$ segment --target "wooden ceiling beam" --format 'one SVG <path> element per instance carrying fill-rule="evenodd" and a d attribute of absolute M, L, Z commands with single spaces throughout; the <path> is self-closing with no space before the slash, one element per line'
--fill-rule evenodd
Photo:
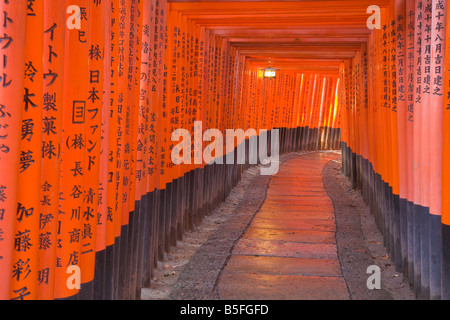
<path fill-rule="evenodd" d="M 205 28 L 209 34 L 225 40 L 252 65 L 259 66 L 266 66 L 269 62 L 277 64 L 280 68 L 284 68 L 335 73 L 339 71 L 339 66 L 344 60 L 353 58 L 360 49 L 362 44 L 367 42 L 371 32 L 366 25 L 368 17 L 367 8 L 372 5 L 377 5 L 383 8 L 390 4 L 390 0 L 333 0 L 315 1 L 311 0 L 281 1 L 236 0 L 232 1 L 223 0 L 215 1 L 207 1 L 169 0 L 169 10 L 176 11 L 187 20 Z"/>

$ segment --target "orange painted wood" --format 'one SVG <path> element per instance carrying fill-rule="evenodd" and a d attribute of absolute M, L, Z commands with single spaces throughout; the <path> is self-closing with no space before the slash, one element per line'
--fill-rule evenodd
<path fill-rule="evenodd" d="M 89 79 L 88 62 L 89 24 L 86 18 L 81 19 L 81 29 L 66 29 L 64 80 L 63 119 L 63 130 L 61 145 L 61 152 L 60 209 L 58 217 L 55 286 L 55 298 L 66 298 L 74 295 L 80 290 L 67 287 L 67 281 L 70 276 L 67 272 L 67 268 L 71 266 L 81 267 L 81 259 L 82 249 L 81 242 L 83 226 L 83 207 L 84 177 L 87 172 L 87 165 L 85 159 L 85 147 L 87 143 L 86 137 L 87 99 L 89 95 Z M 86 9 L 89 16 L 89 1 L 83 0 L 66 2 L 66 7 L 73 4 Z"/>
<path fill-rule="evenodd" d="M 17 207 L 14 236 L 14 246 L 11 285 L 11 299 L 18 299 L 33 300 L 37 298 L 37 289 L 38 261 L 39 251 L 48 245 L 47 239 L 44 234 L 40 234 L 39 230 L 41 198 L 40 188 L 41 184 L 41 169 L 42 159 L 40 155 L 42 148 L 42 127 L 43 109 L 42 100 L 38 97 L 43 97 L 44 85 L 43 58 L 44 44 L 42 40 L 44 33 L 44 5 L 42 1 L 27 7 L 26 26 L 25 63 L 24 96 L 23 100 L 22 131 L 19 160 Z M 44 198 L 43 207 L 48 202 Z"/>
<path fill-rule="evenodd" d="M 410 202 L 414 197 L 414 151 L 413 137 L 414 119 L 414 103 L 415 99 L 414 88 L 414 71 L 415 67 L 414 60 L 414 30 L 416 9 L 414 1 L 407 1 L 407 14 L 406 23 L 407 29 L 406 34 L 407 57 L 406 61 L 407 71 L 407 112 L 406 135 L 407 139 L 406 143 L 407 163 L 407 198 Z"/>
<path fill-rule="evenodd" d="M 142 1 L 141 7 L 142 21 L 141 41 L 139 68 L 139 87 L 138 116 L 136 150 L 136 184 L 135 201 L 139 201 L 147 192 L 148 180 L 150 176 L 148 173 L 149 167 L 149 155 L 151 144 L 149 135 L 151 114 L 150 114 L 152 90 L 150 78 L 151 80 L 153 58 L 152 54 L 154 49 L 150 30 L 154 28 L 154 7 L 150 1 Z"/>
<path fill-rule="evenodd" d="M 2 57 L 0 100 L 0 165 L 2 169 L 0 173 L 0 280 L 0 299 L 10 299 L 12 285 L 11 280 L 15 239 L 15 224 L 17 208 L 18 184 L 18 175 L 20 159 L 20 148 L 23 108 L 25 57 L 27 7 L 25 2 L 1 2 L 0 8 L 4 16 L 4 20 L 0 27 L 2 38 L 0 49 Z M 20 290 L 17 295 L 21 294 Z"/>
<path fill-rule="evenodd" d="M 59 150 L 61 145 L 62 123 L 64 88 L 64 71 L 66 7 L 64 1 L 48 0 L 44 2 L 44 52 L 43 71 L 49 73 L 49 77 L 45 82 L 42 103 L 43 112 L 42 113 L 42 162 L 40 192 L 43 202 L 40 207 L 40 218 L 39 225 L 40 235 L 46 244 L 39 252 L 39 265 L 37 278 L 38 290 L 38 299 L 49 300 L 54 298 L 55 276 L 55 267 L 59 205 L 60 175 L 61 154 Z M 58 75 L 53 77 L 52 73 Z"/>
<path fill-rule="evenodd" d="M 441 2 L 432 1 L 433 11 L 433 15 L 431 24 L 432 30 L 431 39 L 431 61 L 432 70 L 430 112 L 430 136 L 429 140 L 430 144 L 430 214 L 440 216 L 442 213 L 442 178 L 443 156 L 443 107 L 445 104 L 444 76 L 445 68 L 445 54 L 446 21 L 448 5 L 446 0 L 439 1 Z"/>
<path fill-rule="evenodd" d="M 96 252 L 105 251 L 107 244 L 107 230 L 109 209 L 108 204 L 109 191 L 108 187 L 109 173 L 109 166 L 110 146 L 114 143 L 110 140 L 111 122 L 111 106 L 112 96 L 111 92 L 112 56 L 111 52 L 112 42 L 110 35 L 104 39 L 103 67 L 100 71 L 103 76 L 103 81 L 102 85 L 103 89 L 102 110 L 100 154 L 99 163 L 100 163 L 99 182 L 99 192 L 98 215 L 96 230 Z M 104 4 L 103 22 L 104 26 L 111 26 L 111 18 L 112 12 L 111 7 L 112 3 L 108 2 Z"/>
<path fill-rule="evenodd" d="M 119 92 L 118 88 L 119 82 L 119 54 L 119 1 L 115 0 L 111 2 L 111 47 L 110 45 L 111 65 L 110 82 L 111 86 L 110 91 L 110 113 L 109 133 L 108 164 L 107 205 L 106 220 L 106 246 L 110 246 L 114 244 L 117 233 L 117 225 L 121 226 L 120 220 L 121 216 L 119 202 L 119 197 L 121 190 L 121 177 L 120 166 L 116 167 L 120 160 L 121 153 L 118 146 L 120 142 L 119 137 L 120 132 L 118 124 L 119 118 Z"/>
<path fill-rule="evenodd" d="M 396 89 L 397 109 L 398 117 L 397 115 L 398 136 L 397 141 L 398 145 L 399 167 L 399 195 L 401 199 L 407 199 L 407 180 L 408 176 L 407 167 L 407 137 L 406 133 L 407 115 L 407 47 L 406 43 L 407 39 L 407 15 L 406 0 L 396 0 L 395 5 L 396 29 Z"/>
<path fill-rule="evenodd" d="M 421 159 L 420 163 L 421 171 L 421 205 L 428 207 L 430 206 L 430 162 L 431 157 L 430 152 L 430 131 L 431 127 L 430 118 L 431 114 L 430 110 L 431 96 L 432 61 L 431 52 L 431 37 L 432 39 L 431 28 L 432 20 L 430 19 L 432 15 L 429 9 L 432 8 L 431 4 L 431 0 L 427 0 L 423 2 L 424 10 L 424 18 L 422 28 L 422 53 L 424 56 L 422 60 L 422 89 L 421 100 L 422 106 L 420 114 L 417 118 L 420 122 L 421 126 L 421 133 L 418 139 L 420 139 L 420 147 Z"/>
<path fill-rule="evenodd" d="M 137 16 L 134 13 L 136 4 L 134 0 L 127 0 L 119 2 L 120 19 L 125 19 L 119 25 L 119 103 L 118 108 L 121 119 L 119 122 L 119 127 L 122 133 L 120 147 L 120 151 L 122 154 L 119 164 L 121 171 L 121 179 L 122 190 L 119 196 L 119 206 L 121 206 L 121 226 L 117 226 L 117 235 L 121 234 L 120 228 L 129 224 L 129 202 L 131 182 L 131 152 L 132 134 L 133 130 L 132 125 L 132 115 L 134 112 L 131 105 L 134 99 L 133 92 L 135 86 L 133 77 L 135 58 L 135 38 L 136 32 L 135 28 Z"/>
<path fill-rule="evenodd" d="M 450 197 L 448 197 L 450 190 L 450 166 L 446 165 L 450 159 L 450 110 L 450 52 L 450 33 L 448 31 L 445 38 L 445 56 L 444 95 L 443 126 L 443 158 L 442 177 L 443 181 L 442 186 L 442 223 L 446 225 L 450 225 Z M 446 15 L 446 29 L 449 30 L 450 26 L 450 15 Z"/>
<path fill-rule="evenodd" d="M 0 76 L 0 166 L 11 170 L 0 170 L 0 281 L 8 284 L 0 289 L 0 296 L 49 299 L 71 297 L 79 291 L 67 289 L 67 266 L 81 266 L 83 284 L 95 279 L 95 253 L 114 245 L 129 222 L 129 214 L 146 194 L 166 186 L 195 168 L 204 167 L 206 163 L 174 166 L 170 154 L 176 142 L 170 140 L 172 131 L 183 128 L 194 134 L 194 121 L 202 121 L 203 133 L 209 129 L 260 129 L 309 127 L 325 137 L 331 128 L 341 130 L 342 139 L 353 152 L 370 162 L 396 195 L 420 205 L 430 206 L 432 214 L 448 216 L 446 198 L 448 179 L 445 167 L 447 115 L 442 109 L 448 84 L 444 77 L 446 59 L 439 58 L 445 31 L 430 31 L 423 22 L 426 9 L 419 15 L 418 2 L 402 0 L 358 1 L 200 1 L 193 3 L 182 1 L 126 0 L 97 1 L 77 0 L 73 2 L 46 0 L 35 4 L 33 15 L 26 17 L 26 5 L 6 3 L 0 5 L 5 13 L 0 48 L 3 54 L 3 67 Z M 373 4 L 382 6 L 383 29 L 371 31 L 366 27 L 367 7 Z M 81 6 L 81 29 L 68 29 L 66 7 L 73 4 Z M 14 253 L 15 244 L 28 229 L 33 246 Z M 278 69 L 276 80 L 264 79 L 262 69 L 270 65 Z M 431 25 L 448 18 L 432 16 Z M 217 160 L 223 155 L 219 147 L 214 155 Z M 425 92 L 428 74 L 430 89 Z M 202 141 L 202 150 L 211 143 Z M 25 268 L 26 272 L 18 274 L 19 267 Z"/>
<path fill-rule="evenodd" d="M 412 200 L 416 205 L 420 205 L 421 197 L 421 165 L 420 142 L 421 124 L 420 117 L 422 104 L 420 98 L 423 91 L 423 87 L 421 83 L 421 77 L 417 75 L 417 72 L 414 72 L 414 107 L 413 148 L 414 170 L 413 178 L 414 180 L 414 198 Z M 420 22 L 423 22 L 423 17 L 424 11 L 422 7 L 417 5 L 420 3 L 416 1 L 415 21 L 414 52 L 414 57 L 415 61 L 423 61 L 423 56 L 418 44 L 420 44 L 422 39 L 421 26 Z M 422 64 L 416 66 L 417 70 L 422 70 Z"/>
<path fill-rule="evenodd" d="M 105 3 L 96 4 L 91 2 L 89 5 L 89 14 L 88 19 L 89 27 L 88 54 L 85 58 L 89 61 L 88 71 L 89 73 L 89 81 L 88 85 L 89 93 L 88 99 L 86 102 L 86 112 L 85 117 L 86 121 L 85 156 L 84 194 L 82 227 L 81 232 L 81 283 L 87 283 L 94 280 L 96 244 L 99 205 L 100 165 L 100 157 L 102 130 L 103 108 L 103 92 L 105 40 L 104 34 L 106 29 L 104 18 L 106 8 Z"/>

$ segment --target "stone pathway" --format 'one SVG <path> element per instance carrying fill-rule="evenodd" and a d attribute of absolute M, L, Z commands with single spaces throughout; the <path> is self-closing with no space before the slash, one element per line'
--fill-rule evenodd
<path fill-rule="evenodd" d="M 271 178 L 265 202 L 242 237 L 236 244 L 217 285 L 219 298 L 225 300 L 331 300 L 335 299 L 344 300 L 350 299 L 346 283 L 343 277 L 337 253 L 336 236 L 336 228 L 333 205 L 324 188 L 322 180 L 322 170 L 326 163 L 340 156 L 336 153 L 313 153 L 289 160 L 281 166 L 279 173 Z"/>

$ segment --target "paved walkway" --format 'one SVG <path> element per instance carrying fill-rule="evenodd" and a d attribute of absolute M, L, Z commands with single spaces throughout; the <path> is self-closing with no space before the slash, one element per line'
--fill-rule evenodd
<path fill-rule="evenodd" d="M 336 236 L 336 228 L 333 205 L 324 188 L 322 181 L 322 171 L 325 163 L 340 156 L 332 153 L 314 153 L 289 160 L 281 166 L 279 173 L 272 177 L 267 193 L 267 198 L 241 239 L 237 243 L 218 283 L 218 294 L 222 300 L 256 300 L 260 299 L 271 300 L 315 300 L 350 299 L 346 283 L 343 277 L 337 253 Z"/>

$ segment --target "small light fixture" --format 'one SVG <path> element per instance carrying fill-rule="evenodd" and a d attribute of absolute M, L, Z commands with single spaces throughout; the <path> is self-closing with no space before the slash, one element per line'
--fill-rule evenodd
<path fill-rule="evenodd" d="M 270 67 L 268 68 L 263 69 L 264 78 L 267 78 L 272 79 L 276 78 L 276 71 L 278 70 Z"/>

